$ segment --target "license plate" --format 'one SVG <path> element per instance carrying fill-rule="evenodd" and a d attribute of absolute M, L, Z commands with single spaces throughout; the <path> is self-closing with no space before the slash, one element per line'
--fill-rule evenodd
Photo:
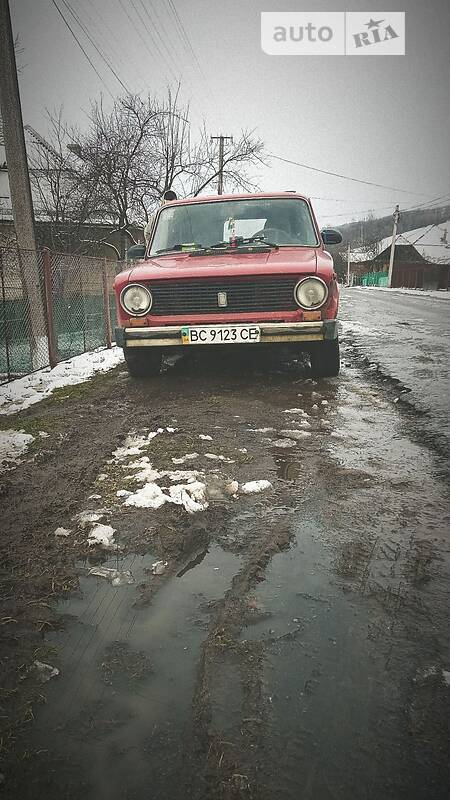
<path fill-rule="evenodd" d="M 190 345 L 210 344 L 245 344 L 260 342 L 260 326 L 199 326 L 190 327 L 185 326 L 181 330 L 182 343 Z"/>

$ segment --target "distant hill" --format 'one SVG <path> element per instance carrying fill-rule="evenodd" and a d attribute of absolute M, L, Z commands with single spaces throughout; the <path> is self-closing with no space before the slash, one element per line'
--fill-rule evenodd
<path fill-rule="evenodd" d="M 337 226 L 341 232 L 346 243 L 350 241 L 351 244 L 360 243 L 363 237 L 369 243 L 380 240 L 392 233 L 393 213 L 386 216 L 361 220 Z M 400 212 L 398 231 L 400 233 L 433 224 L 438 224 L 450 219 L 450 203 L 444 206 L 433 208 L 426 208 Z"/>

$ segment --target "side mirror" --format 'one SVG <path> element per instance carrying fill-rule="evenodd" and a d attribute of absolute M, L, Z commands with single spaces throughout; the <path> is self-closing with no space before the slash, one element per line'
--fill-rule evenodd
<path fill-rule="evenodd" d="M 330 228 L 326 228 L 321 231 L 322 238 L 325 245 L 336 245 L 342 243 L 343 239 L 342 234 L 338 231 L 334 229 Z"/>
<path fill-rule="evenodd" d="M 145 244 L 137 244 L 130 247 L 127 251 L 127 260 L 130 261 L 141 260 L 145 258 L 146 248 Z"/>

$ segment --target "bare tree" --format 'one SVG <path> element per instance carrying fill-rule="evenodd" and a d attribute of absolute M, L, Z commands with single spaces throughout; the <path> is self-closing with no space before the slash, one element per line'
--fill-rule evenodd
<path fill-rule="evenodd" d="M 173 92 L 169 89 L 163 100 L 150 96 L 126 95 L 117 99 L 110 110 L 106 110 L 101 100 L 92 104 L 87 127 L 82 131 L 68 130 L 59 113 L 51 118 L 51 150 L 37 143 L 33 161 L 33 182 L 46 216 L 53 221 L 55 230 L 78 225 L 78 232 L 90 220 L 108 227 L 109 233 L 120 232 L 120 253 L 123 258 L 128 243 L 135 243 L 132 227 L 143 227 L 153 213 L 165 191 L 172 188 L 181 197 L 196 196 L 212 186 L 219 176 L 217 155 L 204 126 L 194 140 L 189 119 L 190 107 L 180 104 L 179 87 Z M 244 131 L 224 155 L 224 184 L 229 191 L 255 189 L 250 172 L 263 161 L 263 144 L 253 133 Z M 106 236 L 96 237 L 91 230 L 90 235 L 79 239 L 85 243 L 102 243 L 114 247 Z"/>
<path fill-rule="evenodd" d="M 74 135 L 64 122 L 61 108 L 53 113 L 47 112 L 49 123 L 49 133 L 46 140 L 39 136 L 30 127 L 32 144 L 29 149 L 30 179 L 33 191 L 37 217 L 48 223 L 50 243 L 52 248 L 59 250 L 73 249 L 79 241 L 83 226 L 88 225 L 95 216 L 98 204 L 98 199 L 95 189 L 85 172 L 81 169 L 79 160 L 69 147 Z"/>

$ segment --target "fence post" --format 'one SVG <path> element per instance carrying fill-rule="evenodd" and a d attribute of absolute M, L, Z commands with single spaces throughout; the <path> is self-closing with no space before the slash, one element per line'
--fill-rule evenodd
<path fill-rule="evenodd" d="M 55 336 L 54 326 L 53 307 L 52 275 L 51 270 L 51 256 L 48 248 L 44 248 L 42 252 L 43 258 L 43 267 L 44 289 L 46 321 L 48 343 L 49 361 L 51 369 L 58 364 L 58 351 Z"/>
<path fill-rule="evenodd" d="M 5 346 L 6 362 L 6 366 L 8 381 L 11 379 L 11 370 L 9 348 L 8 326 L 7 322 L 6 313 L 6 297 L 4 277 L 3 260 L 3 256 L 1 248 L 0 251 L 0 274 L 1 278 L 2 298 L 3 316 L 4 330 Z"/>
<path fill-rule="evenodd" d="M 103 296 L 104 316 L 104 320 L 106 344 L 108 348 L 112 348 L 112 331 L 110 311 L 109 300 L 109 294 L 107 274 L 107 260 L 105 257 L 102 262 L 102 280 Z"/>

